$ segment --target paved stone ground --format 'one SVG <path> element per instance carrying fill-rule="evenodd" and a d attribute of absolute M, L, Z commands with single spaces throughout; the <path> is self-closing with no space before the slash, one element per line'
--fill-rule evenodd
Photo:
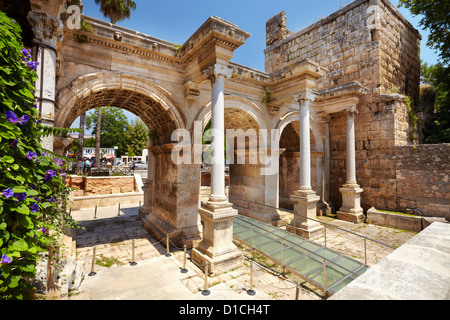
<path fill-rule="evenodd" d="M 86 275 L 91 272 L 93 247 L 96 246 L 96 257 L 95 272 L 104 276 L 109 273 L 116 286 L 120 287 L 121 282 L 119 278 L 124 274 L 118 270 L 128 270 L 132 257 L 132 245 L 135 240 L 135 261 L 140 265 L 168 263 L 167 260 L 160 260 L 166 253 L 165 243 L 152 238 L 142 226 L 138 214 L 138 205 L 121 207 L 118 217 L 118 207 L 98 208 L 95 220 L 93 208 L 72 212 L 72 216 L 86 229 L 77 231 L 77 261 L 83 262 Z M 309 284 L 290 275 L 282 275 L 279 267 L 263 258 L 260 264 L 254 264 L 254 289 L 258 294 L 252 298 L 256 299 L 295 300 L 297 282 L 301 284 L 299 291 L 299 300 L 322 300 L 322 292 Z M 250 272 L 249 263 L 247 259 L 242 267 L 209 279 L 210 290 L 219 290 L 222 299 L 248 299 L 253 297 L 245 293 L 250 287 Z M 177 281 L 177 283 L 165 283 L 169 287 L 175 287 L 181 283 L 188 291 L 182 295 L 170 291 L 164 296 L 160 291 L 157 296 L 149 296 L 152 290 L 144 290 L 146 299 L 179 299 L 183 297 L 187 299 L 209 299 L 199 294 L 204 288 L 204 276 L 199 269 L 190 262 L 188 250 L 187 268 L 188 273 L 171 277 L 166 274 L 160 276 L 169 281 Z M 318 217 L 320 220 L 371 238 L 398 248 L 417 233 L 366 224 L 357 225 L 327 217 Z M 364 262 L 364 239 L 335 228 L 327 227 L 327 247 Z M 87 299 L 115 299 L 107 293 L 95 297 L 92 285 L 90 290 L 88 282 L 92 282 L 94 277 L 86 276 L 80 289 L 72 291 L 70 299 L 74 300 Z M 367 263 L 372 266 L 394 251 L 393 250 L 367 240 Z M 184 255 L 182 249 L 171 246 L 171 261 L 179 268 L 183 263 Z M 122 293 L 121 299 L 140 299 L 136 296 L 126 296 Z M 142 277 L 145 270 L 131 268 L 130 272 L 139 272 Z M 289 219 L 291 213 L 287 211 L 282 213 L 285 219 Z M 325 239 L 321 238 L 316 241 L 323 245 Z M 164 272 L 170 269 L 168 265 L 159 272 Z M 246 256 L 250 257 L 249 252 L 241 248 Z M 152 278 L 159 278 L 157 274 L 152 274 Z M 141 285 L 138 280 L 136 286 Z"/>

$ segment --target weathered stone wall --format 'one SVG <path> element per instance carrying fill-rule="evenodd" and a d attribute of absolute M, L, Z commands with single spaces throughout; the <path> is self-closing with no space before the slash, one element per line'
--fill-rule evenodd
<path fill-rule="evenodd" d="M 392 209 L 396 207 L 396 196 L 395 147 L 411 145 L 412 130 L 410 126 L 407 108 L 403 101 L 403 96 L 397 94 L 368 97 L 372 103 L 367 104 L 367 108 L 361 108 L 356 118 L 355 130 L 356 150 L 357 180 L 364 191 L 362 195 L 362 207 L 366 210 L 372 207 Z M 345 183 L 346 175 L 346 119 L 344 113 L 333 114 L 330 127 L 330 200 L 338 208 L 341 203 L 341 196 L 339 189 Z"/>
<path fill-rule="evenodd" d="M 355 118 L 357 175 L 358 182 L 364 190 L 362 197 L 362 207 L 366 210 L 373 206 L 388 208 L 396 207 L 394 147 L 411 144 L 411 132 L 407 109 L 399 92 L 412 97 L 418 95 L 420 66 L 420 34 L 403 18 L 395 7 L 387 0 L 357 0 L 340 10 L 310 26 L 273 43 L 265 49 L 266 61 L 266 72 L 270 73 L 293 66 L 304 59 L 309 59 L 328 69 L 328 74 L 317 82 L 317 89 L 322 90 L 354 81 L 360 83 L 368 89 L 368 93 L 361 97 L 357 107 L 358 113 Z M 346 181 L 346 121 L 344 112 L 332 114 L 330 125 L 330 199 L 337 209 L 341 206 L 342 196 L 339 190 Z M 277 24 L 271 24 L 271 29 L 276 28 Z M 276 30 L 268 30 L 272 34 L 276 34 Z M 278 26 L 283 28 L 283 23 Z"/>
<path fill-rule="evenodd" d="M 418 209 L 426 216 L 444 217 L 450 220 L 450 186 L 449 182 L 450 170 L 450 144 L 439 144 L 435 145 L 420 145 L 414 148 L 410 146 L 396 147 L 395 152 L 396 189 L 397 199 L 397 209 L 403 211 L 408 208 L 413 209 Z"/>
<path fill-rule="evenodd" d="M 267 28 L 268 47 L 265 51 L 266 72 L 271 73 L 284 68 L 288 68 L 305 59 L 309 59 L 328 69 L 329 73 L 318 82 L 318 90 L 355 81 L 370 89 L 373 94 L 389 93 L 393 90 L 412 96 L 418 96 L 420 68 L 420 42 L 421 36 L 388 0 L 357 0 L 342 9 L 294 34 L 289 34 L 285 23 L 275 23 L 274 21 L 284 21 L 283 12 L 268 21 Z"/>
<path fill-rule="evenodd" d="M 125 193 L 137 191 L 137 187 L 134 176 L 118 177 L 97 177 L 75 176 L 68 176 L 66 179 L 66 185 L 71 188 L 75 188 L 74 195 L 76 197 L 84 196 L 103 195 Z"/>

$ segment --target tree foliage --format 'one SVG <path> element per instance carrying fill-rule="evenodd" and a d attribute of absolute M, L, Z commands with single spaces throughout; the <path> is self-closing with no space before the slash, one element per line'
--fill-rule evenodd
<path fill-rule="evenodd" d="M 118 149 L 118 156 L 125 154 L 128 148 L 125 138 L 125 132 L 127 129 L 128 121 L 122 109 L 114 107 L 102 107 L 102 115 L 100 139 L 102 148 L 112 148 L 117 145 Z M 92 134 L 95 135 L 97 126 L 98 114 L 98 109 L 94 109 L 96 110 L 87 116 L 86 117 L 86 127 L 89 131 L 92 129 Z"/>
<path fill-rule="evenodd" d="M 41 125 L 34 99 L 37 63 L 32 60 L 29 50 L 25 49 L 21 40 L 21 26 L 0 11 L 0 173 L 0 244 L 0 300 L 13 299 L 33 299 L 33 285 L 31 280 L 35 277 L 37 262 L 41 253 L 47 252 L 51 247 L 57 249 L 61 247 L 61 234 L 67 229 L 76 225 L 66 214 L 65 207 L 68 191 L 64 183 L 63 161 L 48 156 L 48 152 L 42 148 L 40 140 L 44 135 L 54 134 L 57 130 Z"/>
<path fill-rule="evenodd" d="M 131 11 L 136 9 L 136 5 L 134 1 L 130 0 L 95 0 L 95 4 L 100 4 L 100 9 L 104 16 L 110 19 L 111 23 L 114 24 L 119 21 L 123 20 L 130 17 Z"/>
<path fill-rule="evenodd" d="M 427 43 L 428 46 L 436 50 L 439 54 L 442 63 L 447 64 L 450 62 L 450 10 L 449 12 L 450 4 L 450 0 L 399 0 L 399 6 L 403 6 L 411 11 L 412 15 L 419 15 L 423 18 L 420 21 L 420 25 L 429 30 L 430 32 Z"/>
<path fill-rule="evenodd" d="M 450 143 L 450 74 L 448 70 L 440 65 L 432 65 L 430 66 L 426 63 L 422 63 L 421 70 L 421 79 L 422 83 L 432 86 L 434 88 L 435 96 L 432 111 L 424 110 L 430 114 L 430 121 L 425 122 L 423 129 L 424 139 L 424 143 L 430 144 L 443 143 Z M 421 89 L 422 93 L 420 97 L 424 97 L 423 91 L 425 91 L 427 87 L 422 85 Z"/>
<path fill-rule="evenodd" d="M 147 127 L 140 118 L 136 118 L 136 120 L 132 120 L 130 124 L 127 125 L 127 129 L 125 133 L 125 140 L 128 147 L 127 151 L 130 156 L 132 154 L 137 155 L 142 155 L 142 151 L 148 146 L 149 136 L 149 131 Z"/>
<path fill-rule="evenodd" d="M 399 0 L 399 6 L 403 6 L 411 11 L 412 15 L 421 15 L 420 25 L 430 32 L 427 41 L 427 45 L 438 53 L 440 61 L 437 65 L 429 65 L 426 63 L 422 63 L 421 70 L 421 82 L 434 86 L 436 93 L 436 98 L 433 111 L 431 115 L 431 120 L 424 124 L 423 132 L 424 134 L 424 143 L 450 143 L 450 97 L 449 93 L 450 89 L 450 23 L 450 0 Z"/>

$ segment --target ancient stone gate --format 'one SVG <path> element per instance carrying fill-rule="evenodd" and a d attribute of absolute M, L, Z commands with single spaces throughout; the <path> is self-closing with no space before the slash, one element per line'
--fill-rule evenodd
<path fill-rule="evenodd" d="M 412 145 L 411 135 L 415 132 L 409 123 L 407 106 L 403 102 L 405 94 L 412 97 L 418 95 L 420 64 L 420 35 L 388 0 L 357 0 L 331 15 L 296 33 L 287 30 L 285 13 L 281 12 L 267 22 L 266 71 L 260 71 L 231 62 L 235 51 L 251 36 L 239 27 L 218 17 L 211 17 L 181 46 L 85 16 L 83 20 L 92 27 L 89 31 L 67 27 L 67 16 L 61 15 L 70 3 L 62 0 L 51 7 L 46 1 L 33 0 L 28 18 L 34 33 L 34 54 L 41 61 L 38 94 L 39 108 L 46 124 L 68 128 L 78 116 L 90 109 L 102 106 L 120 107 L 138 115 L 159 138 L 149 146 L 152 157 L 141 215 L 145 228 L 159 238 L 175 235 L 177 243 L 197 248 L 198 263 L 232 260 L 234 255 L 229 230 L 230 223 L 237 212 L 274 224 L 280 223 L 277 209 L 280 205 L 294 210 L 294 219 L 287 227 L 310 239 L 320 234 L 322 228 L 307 218 L 316 216 L 317 212 L 336 211 L 339 218 L 361 223 L 364 211 L 373 206 L 389 209 L 402 209 L 396 194 L 395 147 Z M 224 193 L 224 164 L 213 165 L 211 198 L 200 209 L 200 163 L 175 164 L 171 156 L 180 141 L 174 141 L 172 134 L 175 130 L 186 130 L 192 134 L 199 122 L 203 128 L 211 118 L 213 129 L 220 131 L 218 142 L 226 129 L 259 130 L 280 130 L 280 137 L 273 146 L 270 137 L 264 137 L 268 149 L 279 157 L 279 170 L 271 174 L 262 174 L 265 163 L 230 164 L 230 203 Z M 246 150 L 234 148 L 235 155 L 249 154 L 252 149 L 261 150 L 247 142 Z M 47 141 L 47 147 L 52 148 L 52 141 Z"/>

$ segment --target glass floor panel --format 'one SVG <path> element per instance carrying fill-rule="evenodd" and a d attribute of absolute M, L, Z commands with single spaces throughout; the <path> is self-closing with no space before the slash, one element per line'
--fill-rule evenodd
<path fill-rule="evenodd" d="M 283 248 L 282 256 L 281 258 L 281 253 L 280 249 L 276 252 L 271 253 L 271 257 L 272 256 L 280 262 L 282 257 L 285 264 L 286 263 L 303 256 L 309 254 L 309 252 L 300 248 L 300 247 L 293 246 L 291 247 L 286 248 L 288 247 Z"/>
<path fill-rule="evenodd" d="M 305 257 L 298 259 L 293 262 L 290 262 L 286 265 L 293 269 L 301 274 L 305 274 L 323 265 L 323 263 L 315 259 L 310 256 L 305 256 Z"/>
<path fill-rule="evenodd" d="M 340 268 L 335 268 L 335 266 L 326 265 L 325 269 L 325 282 L 326 288 L 330 287 L 331 286 L 340 280 L 342 280 L 347 274 L 341 272 L 340 270 L 344 270 Z M 323 287 L 324 279 L 324 273 L 323 266 L 322 266 L 315 271 L 308 275 L 308 279 L 309 278 L 315 282 L 320 286 Z"/>
<path fill-rule="evenodd" d="M 240 215 L 234 219 L 234 228 L 233 230 L 234 238 L 238 241 L 244 242 L 250 246 L 253 241 L 253 246 L 266 255 L 280 262 L 282 262 L 296 273 L 301 275 L 319 288 L 323 288 L 323 264 L 325 259 L 326 264 L 325 279 L 326 290 L 331 293 L 335 293 L 353 280 L 359 275 L 363 274 L 369 267 L 361 262 L 334 251 L 319 244 L 307 240 L 299 236 L 284 230 L 251 218 Z M 281 241 L 283 238 L 283 247 L 281 247 Z"/>

